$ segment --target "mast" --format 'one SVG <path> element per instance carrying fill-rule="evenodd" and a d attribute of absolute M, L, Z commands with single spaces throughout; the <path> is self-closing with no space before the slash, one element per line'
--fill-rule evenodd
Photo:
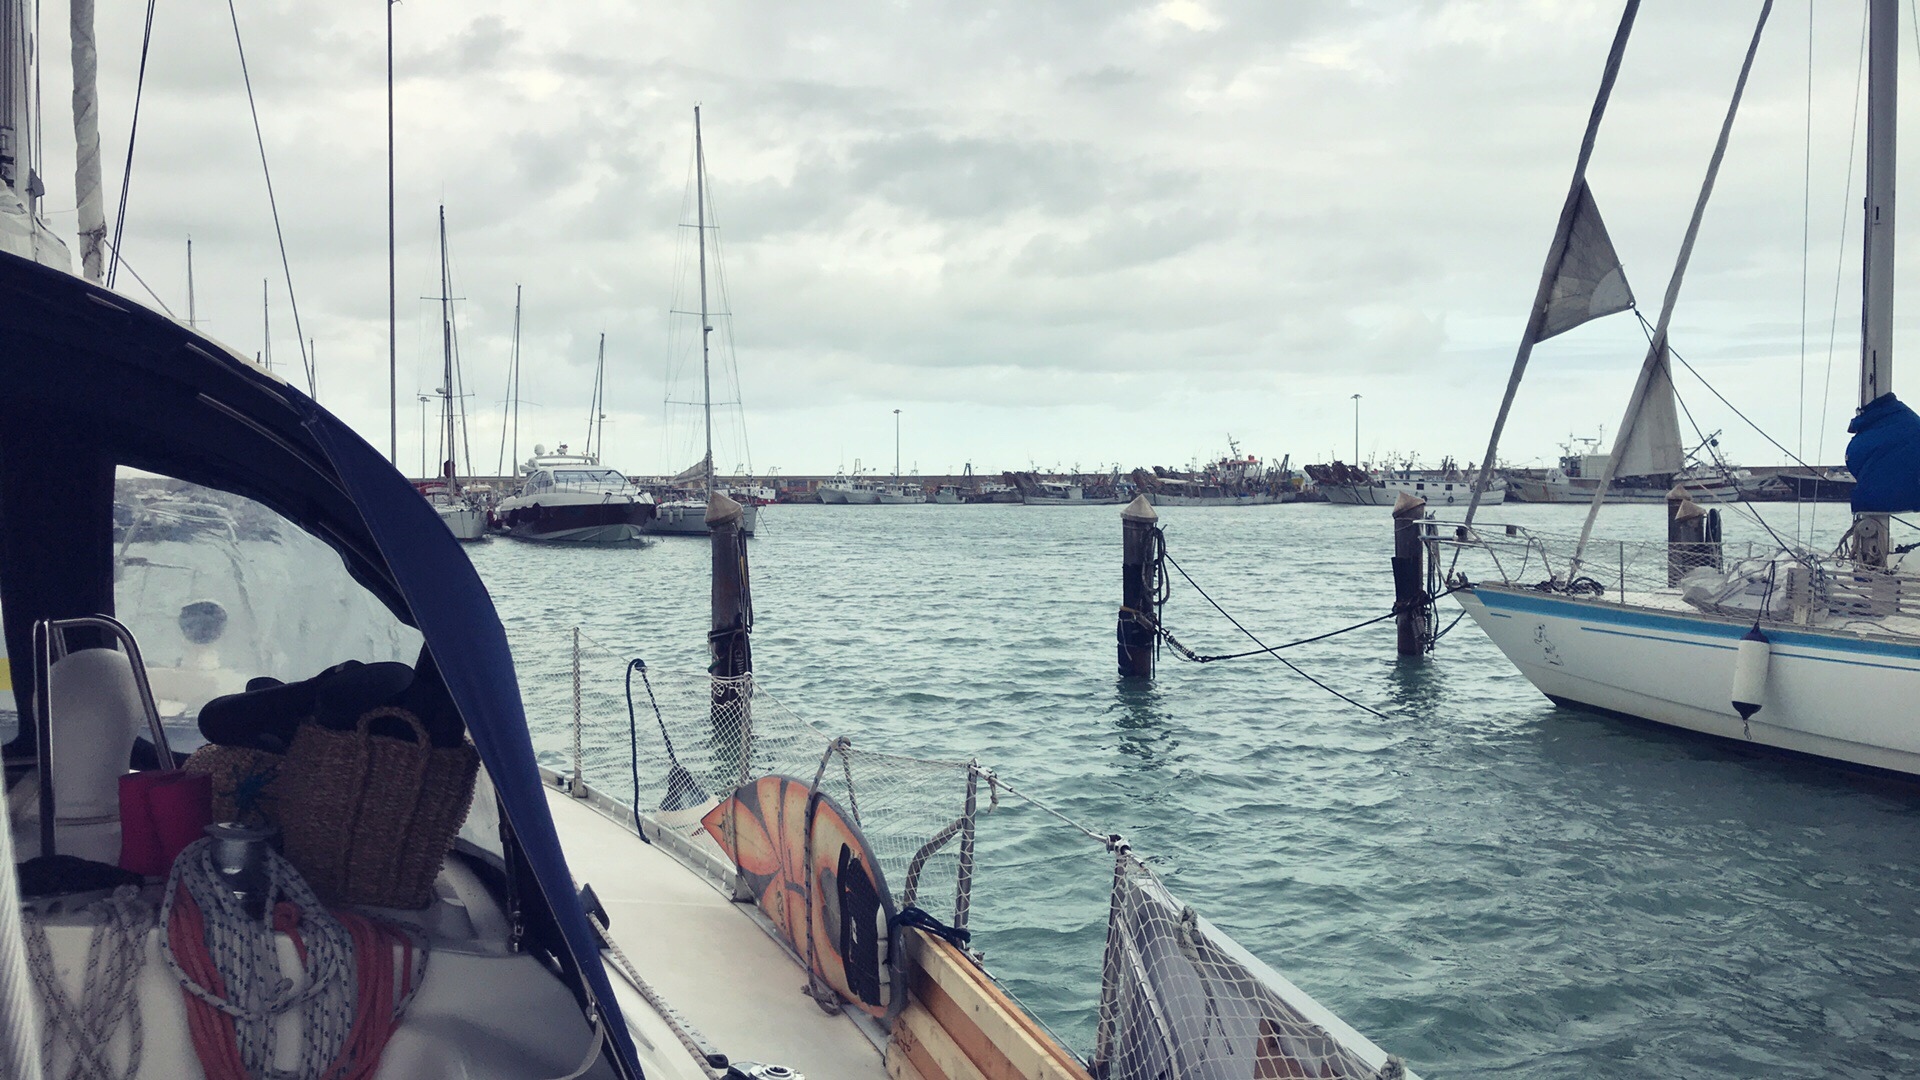
<path fill-rule="evenodd" d="M 387 55 L 386 87 L 387 97 L 387 147 L 389 302 L 390 463 L 397 469 L 397 300 L 396 267 L 394 90 L 393 71 L 394 65 L 393 0 L 386 2 L 386 33 Z"/>
<path fill-rule="evenodd" d="M 75 178 L 77 205 L 77 219 L 83 275 L 87 281 L 98 284 L 103 281 L 103 250 L 106 232 L 98 126 L 97 66 L 98 61 L 94 29 L 94 0 L 72 0 L 70 7 L 70 30 L 73 77 L 73 111 L 76 142 Z"/>
<path fill-rule="evenodd" d="M 268 279 L 263 279 L 262 287 L 263 307 L 263 340 L 262 361 L 263 365 L 268 371 L 272 370 L 271 346 L 270 341 L 270 316 L 268 286 Z"/>
<path fill-rule="evenodd" d="M 1533 306 L 1484 455 L 1472 488 L 1464 523 L 1471 525 L 1495 467 L 1499 443 L 1518 389 L 1528 365 L 1532 349 L 1542 335 L 1552 291 L 1568 251 L 1570 236 L 1586 190 L 1585 175 L 1637 11 L 1639 0 L 1628 0 L 1612 43 L 1597 95 L 1591 110 L 1576 161 L 1572 182 L 1551 243 Z"/>
<path fill-rule="evenodd" d="M 599 338 L 596 372 L 591 402 L 587 448 L 587 456 L 593 459 L 593 463 L 599 464 L 599 455 L 604 455 L 604 381 L 605 335 L 603 331 Z"/>
<path fill-rule="evenodd" d="M 1898 0 L 1870 0 L 1870 25 L 1866 175 L 1866 210 L 1864 226 L 1862 338 L 1858 405 L 1863 407 L 1892 390 L 1896 124 L 1897 104 Z M 1853 558 L 1872 567 L 1886 565 L 1889 514 L 1856 514 L 1853 533 Z"/>
<path fill-rule="evenodd" d="M 518 471 L 517 417 L 519 402 L 519 367 L 521 308 L 521 286 L 517 283 L 513 330 L 507 386 L 506 412 L 503 418 L 501 453 L 502 460 L 496 465 L 502 476 L 517 477 Z M 511 431 L 513 456 L 510 460 L 506 458 L 509 428 Z"/>
<path fill-rule="evenodd" d="M 443 356 L 443 383 L 440 391 L 443 401 L 443 414 L 442 421 L 445 452 L 440 467 L 442 477 L 453 489 L 455 447 L 456 443 L 453 404 L 453 388 L 454 384 L 450 273 L 446 234 L 444 204 L 439 209 L 439 231 L 442 286 Z"/>
<path fill-rule="evenodd" d="M 195 294 L 193 274 L 192 242 L 189 234 L 186 240 L 186 278 L 188 325 L 189 329 L 197 329 Z"/>
<path fill-rule="evenodd" d="M 700 109 L 696 104 L 694 111 L 696 142 L 696 187 L 700 288 L 700 310 L 703 383 L 703 402 L 705 433 L 705 495 L 710 503 L 713 491 L 714 468 L 712 438 L 712 412 L 709 346 L 709 337 L 713 328 L 709 323 L 705 240 L 706 224 L 704 191 L 705 175 L 703 145 L 700 124 Z"/>

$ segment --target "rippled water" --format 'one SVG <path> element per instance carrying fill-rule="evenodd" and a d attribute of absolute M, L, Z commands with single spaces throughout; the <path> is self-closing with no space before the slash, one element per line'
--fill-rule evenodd
<path fill-rule="evenodd" d="M 1152 688 L 1125 687 L 1115 676 L 1113 630 L 1119 588 L 1118 507 L 771 507 L 753 544 L 757 674 L 788 707 L 873 749 L 979 761 L 1100 832 L 1122 832 L 1186 900 L 1355 1026 L 1428 1077 L 1883 1076 L 1920 1074 L 1920 801 L 1910 789 L 1553 707 L 1466 621 L 1427 660 L 1396 661 L 1390 622 L 1288 653 L 1307 672 L 1389 714 L 1384 720 L 1344 704 L 1269 659 L 1191 666 L 1166 658 Z M 578 550 L 495 541 L 472 550 L 513 637 L 543 753 L 559 764 L 565 749 L 563 690 L 569 628 L 642 653 L 658 669 L 702 664 L 707 614 L 708 546 L 668 540 L 643 550 Z M 1359 621 L 1391 605 L 1386 510 L 1291 504 L 1277 508 L 1161 509 L 1171 554 L 1228 610 L 1272 644 Z M 1008 802 L 983 821 L 973 921 L 990 967 L 1073 1044 L 1090 1041 L 1111 861 L 1096 843 L 1032 809 Z M 1246 646 L 1183 582 L 1165 613 L 1176 634 L 1205 653 Z M 590 739 L 593 776 L 625 777 L 625 722 Z M 1601 518 L 1608 535 L 1659 536 L 1661 507 L 1614 507 Z M 1484 517 L 1577 532 L 1578 508 L 1513 506 Z M 1823 535 L 1844 526 L 1844 508 L 1824 508 Z"/>

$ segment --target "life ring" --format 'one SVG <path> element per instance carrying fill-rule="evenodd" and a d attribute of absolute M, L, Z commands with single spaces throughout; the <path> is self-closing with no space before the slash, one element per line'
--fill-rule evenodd
<path fill-rule="evenodd" d="M 1455 501 L 1455 497 L 1450 494 L 1446 496 L 1446 505 L 1453 505 Z"/>

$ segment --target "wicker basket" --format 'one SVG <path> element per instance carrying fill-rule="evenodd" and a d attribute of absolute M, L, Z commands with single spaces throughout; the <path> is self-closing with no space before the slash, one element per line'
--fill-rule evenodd
<path fill-rule="evenodd" d="M 352 731 L 337 731 L 307 722 L 298 729 L 285 761 L 278 787 L 277 819 L 283 831 L 285 854 L 323 901 L 416 909 L 431 903 L 433 883 L 471 802 L 479 755 L 471 744 L 435 749 L 417 717 L 402 708 L 382 707 L 365 713 Z M 414 740 L 371 735 L 370 723 L 384 717 L 399 719 L 413 730 Z"/>
<path fill-rule="evenodd" d="M 211 810 L 213 820 L 239 822 L 250 825 L 279 824 L 280 818 L 278 808 L 279 778 L 284 756 L 263 750 L 245 747 L 210 744 L 198 748 L 182 765 L 183 770 L 210 775 L 212 791 Z"/>

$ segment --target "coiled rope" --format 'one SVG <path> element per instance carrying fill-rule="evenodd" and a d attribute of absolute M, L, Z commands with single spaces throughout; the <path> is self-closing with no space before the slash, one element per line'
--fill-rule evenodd
<path fill-rule="evenodd" d="M 140 899 L 138 887 L 123 884 L 110 895 L 80 910 L 93 925 L 78 1003 L 68 996 L 57 975 L 42 915 L 32 910 L 23 911 L 24 936 L 34 982 L 47 1013 L 42 1047 L 47 1076 L 71 1080 L 127 1080 L 139 1074 L 143 1050 L 142 1017 L 136 1000 L 138 978 L 145 965 L 147 937 L 155 922 L 154 906 Z M 114 1037 L 124 1024 L 129 1032 L 128 1060 L 124 1069 L 115 1070 L 110 1059 Z M 69 1059 L 63 1072 L 57 1064 L 62 1048 Z"/>
<path fill-rule="evenodd" d="M 266 907 L 271 919 L 250 916 L 224 883 L 209 838 L 190 845 L 175 862 L 164 893 L 160 918 L 161 955 L 182 987 L 193 1045 L 210 1080 L 259 1080 L 286 1075 L 275 1068 L 278 1016 L 296 1009 L 301 1011 L 301 1046 L 296 1076 L 318 1080 L 365 1080 L 373 1075 L 385 1046 L 424 977 L 428 950 L 408 931 L 361 915 L 328 912 L 290 863 L 268 850 Z M 291 939 L 307 978 L 303 989 L 281 974 L 277 938 L 282 933 Z"/>

